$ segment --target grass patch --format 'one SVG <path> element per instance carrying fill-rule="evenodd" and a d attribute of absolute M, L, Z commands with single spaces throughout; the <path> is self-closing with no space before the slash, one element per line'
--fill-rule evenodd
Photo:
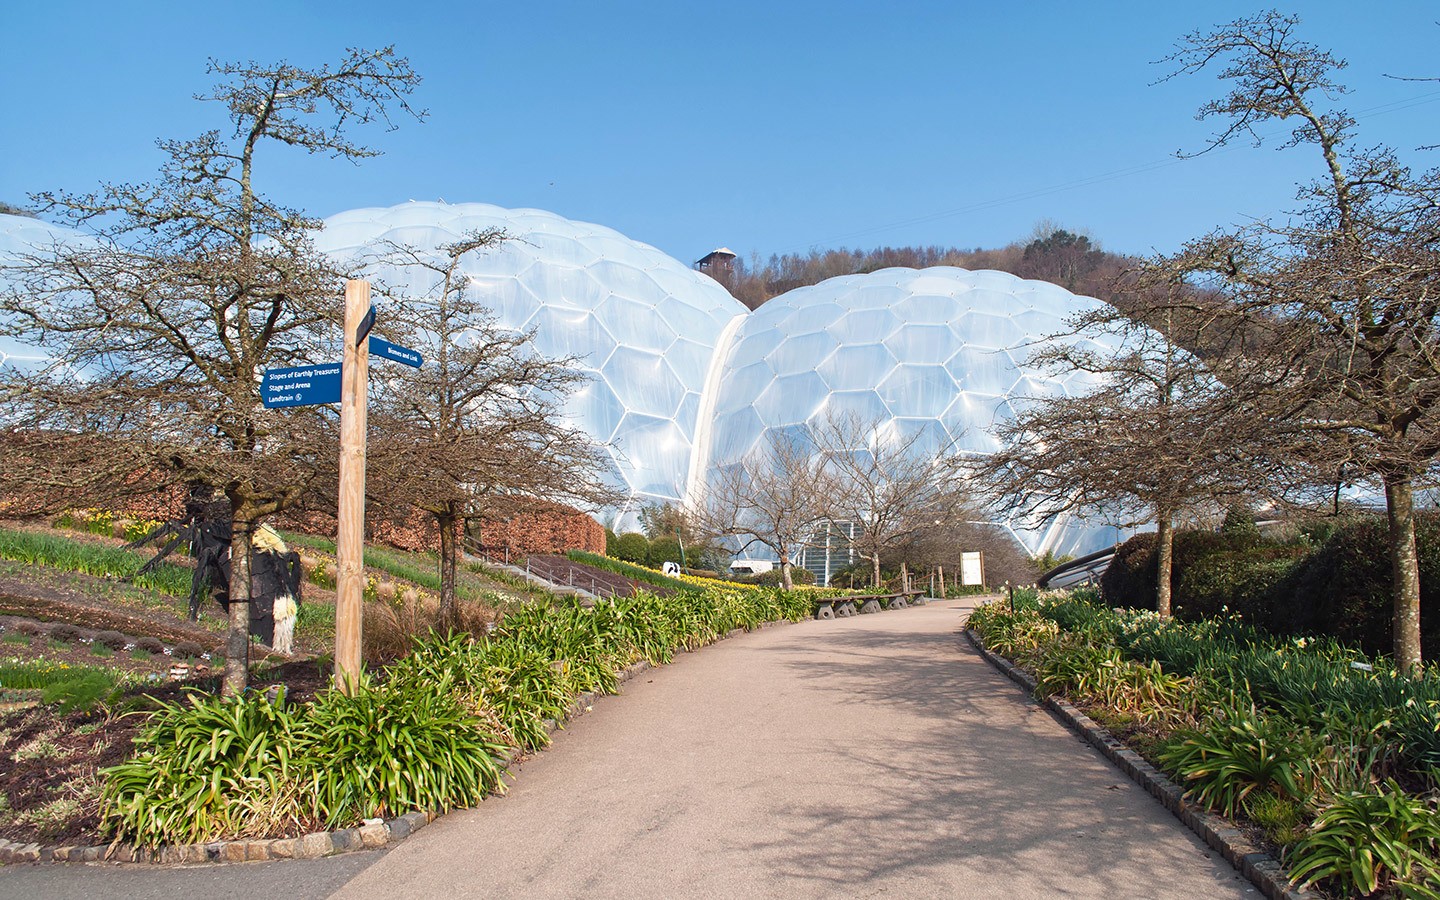
<path fill-rule="evenodd" d="M 675 579 L 649 568 L 632 564 L 601 555 L 572 549 L 566 555 L 570 560 L 624 576 L 638 581 L 688 594 L 700 594 L 705 589 L 700 586 Z"/>
<path fill-rule="evenodd" d="M 380 546 L 366 546 L 363 561 L 365 568 L 385 573 L 398 581 L 408 583 L 436 595 L 441 591 L 438 554 L 434 552 L 415 552 Z M 475 562 L 457 559 L 456 590 L 458 599 L 492 605 L 503 602 L 506 598 L 498 596 L 491 583 L 498 583 L 522 593 L 549 600 L 551 594 L 524 580 L 492 571 Z M 326 538 L 285 531 L 282 536 L 287 543 L 334 556 L 336 549 L 335 541 Z M 335 588 L 335 565 L 326 559 L 321 568 L 307 573 L 308 582 L 327 589 Z"/>
<path fill-rule="evenodd" d="M 84 666 L 76 666 L 44 660 L 20 661 L 0 662 L 0 686 L 10 689 L 42 689 L 61 682 L 73 680 L 88 673 L 101 673 L 109 676 L 108 670 Z"/>
<path fill-rule="evenodd" d="M 193 573 L 189 569 L 165 562 L 139 578 L 134 575 L 148 561 L 146 556 L 125 550 L 104 547 L 55 535 L 0 528 L 0 557 L 30 566 L 42 566 L 99 577 L 129 578 L 136 586 L 175 597 L 189 597 Z"/>
<path fill-rule="evenodd" d="M 300 605 L 298 610 L 294 636 L 301 646 L 329 646 L 334 640 L 336 618 L 335 607 L 330 604 L 311 602 Z"/>

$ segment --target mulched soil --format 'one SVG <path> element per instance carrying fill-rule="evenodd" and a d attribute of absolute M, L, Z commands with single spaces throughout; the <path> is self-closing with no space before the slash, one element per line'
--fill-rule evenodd
<path fill-rule="evenodd" d="M 212 676 L 134 687 L 104 709 L 61 713 L 54 707 L 37 705 L 0 714 L 0 820 L 0 839 L 58 845 L 99 845 L 109 839 L 99 831 L 98 770 L 121 763 L 133 755 L 135 738 L 160 703 L 183 703 L 191 691 L 213 694 L 220 688 L 218 676 Z M 263 692 L 273 685 L 284 684 L 289 700 L 305 703 L 330 684 L 330 664 L 314 660 L 299 660 L 255 669 L 250 688 Z M 79 803 L 79 813 L 34 821 L 16 814 L 36 810 L 69 798 Z"/>

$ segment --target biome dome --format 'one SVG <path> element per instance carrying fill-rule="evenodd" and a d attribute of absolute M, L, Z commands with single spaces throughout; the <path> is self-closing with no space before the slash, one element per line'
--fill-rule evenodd
<path fill-rule="evenodd" d="M 630 500 L 603 516 L 616 531 L 636 527 L 639 507 L 652 502 L 680 502 L 698 495 L 710 474 L 759 448 L 771 432 L 810 430 L 830 415 L 853 413 L 904 434 L 919 432 L 927 450 L 951 445 L 980 454 L 996 449 L 990 429 L 1031 397 L 1083 392 L 1083 375 L 1054 380 L 1024 364 L 1036 342 L 1061 330 L 1065 319 L 1097 303 L 1053 285 L 992 271 L 891 269 L 833 279 L 776 297 L 752 313 L 710 278 L 651 247 L 606 228 L 531 209 L 508 210 L 489 204 L 408 203 L 392 207 L 353 210 L 330 217 L 316 237 L 317 248 L 382 282 L 395 303 L 408 291 L 428 290 L 428 276 L 415 269 L 374 263 L 387 244 L 405 245 L 440 262 L 444 246 L 473 231 L 501 227 L 510 238 L 498 247 L 465 257 L 460 267 L 480 301 L 493 309 L 502 327 L 535 331 L 534 350 L 550 357 L 574 357 L 591 380 L 563 406 L 566 418 L 605 446 L 612 459 L 611 480 Z M 1037 531 L 1006 523 L 1030 551 L 1084 552 L 1115 542 L 1115 529 L 1056 519 Z M 84 236 L 32 219 L 0 215 L 0 257 Z M 0 364 L 33 363 L 43 358 L 34 348 L 0 343 Z"/>
<path fill-rule="evenodd" d="M 494 310 L 500 326 L 520 330 L 535 329 L 535 351 L 550 357 L 574 357 L 591 380 L 569 398 L 563 410 L 570 420 L 608 448 L 616 484 L 633 499 L 619 518 L 632 525 L 637 508 L 647 502 L 679 502 L 689 478 L 702 393 L 718 339 L 747 309 L 717 283 L 646 244 L 629 239 L 611 229 L 532 209 L 509 210 L 486 204 L 412 202 L 385 209 L 359 209 L 332 216 L 316 239 L 318 248 L 344 259 L 361 259 L 387 242 L 434 253 L 466 232 L 502 227 L 510 238 L 496 248 L 461 261 L 476 297 Z M 420 273 L 382 264 L 369 270 L 400 296 Z"/>
<path fill-rule="evenodd" d="M 1054 378 L 1025 364 L 1040 339 L 1063 332 L 1066 319 L 1100 303 L 1046 282 L 1021 279 L 1008 273 L 937 267 L 921 270 L 898 268 L 834 278 L 775 297 L 751 314 L 737 330 L 725 354 L 704 448 L 706 470 L 734 465 L 765 444 L 773 431 L 804 435 L 831 418 L 851 417 L 892 428 L 892 440 L 919 434 L 915 446 L 927 453 L 949 447 L 978 454 L 999 449 L 991 427 L 1014 416 L 1016 405 L 1034 397 L 1072 394 L 1089 386 L 1083 375 Z M 1010 527 L 1031 551 L 1077 552 L 1114 543 L 1114 530 L 1057 520 L 1041 531 Z"/>

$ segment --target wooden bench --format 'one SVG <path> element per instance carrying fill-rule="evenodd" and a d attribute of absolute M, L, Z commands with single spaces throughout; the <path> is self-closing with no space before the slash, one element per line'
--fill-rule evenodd
<path fill-rule="evenodd" d="M 926 592 L 918 589 L 885 594 L 855 595 L 850 596 L 816 599 L 815 619 L 828 619 L 880 612 L 882 608 L 895 609 L 905 608 L 913 602 L 923 602 L 920 598 Z"/>

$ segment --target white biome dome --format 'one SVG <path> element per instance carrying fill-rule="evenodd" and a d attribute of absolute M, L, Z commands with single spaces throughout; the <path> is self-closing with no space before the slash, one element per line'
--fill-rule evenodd
<path fill-rule="evenodd" d="M 1002 272 L 936 267 L 922 270 L 895 268 L 836 278 L 788 292 L 767 302 L 742 322 L 725 354 L 705 447 L 707 471 L 736 464 L 763 445 L 772 431 L 803 435 L 832 417 L 854 416 L 880 426 L 893 425 L 895 436 L 920 434 L 916 446 L 929 453 L 946 447 L 981 454 L 999 449 L 991 428 L 1015 415 L 1015 405 L 1031 397 L 1070 395 L 1087 387 L 1084 375 L 1056 379 L 1024 363 L 1042 339 L 1063 331 L 1067 319 L 1100 303 L 1046 282 L 1027 280 Z M 1080 552 L 1114 543 L 1115 530 L 1057 519 L 1041 529 L 1026 529 L 1011 520 L 1005 523 L 1030 551 Z"/>
<path fill-rule="evenodd" d="M 389 208 L 357 209 L 330 217 L 316 239 L 317 247 L 340 258 L 356 259 L 387 241 L 442 256 L 437 249 L 476 229 L 503 228 L 510 238 L 496 248 L 461 262 L 476 298 L 494 311 L 501 327 L 535 331 L 535 351 L 552 358 L 576 357 L 589 382 L 569 397 L 563 411 L 570 421 L 607 446 L 613 460 L 612 477 L 632 501 L 607 517 L 615 527 L 634 526 L 634 512 L 644 503 L 681 501 L 688 481 L 702 393 L 718 339 L 747 310 L 715 281 L 655 249 L 608 228 L 533 209 L 510 210 L 491 205 L 412 202 Z M 420 275 L 384 266 L 376 274 L 392 288 Z"/>

